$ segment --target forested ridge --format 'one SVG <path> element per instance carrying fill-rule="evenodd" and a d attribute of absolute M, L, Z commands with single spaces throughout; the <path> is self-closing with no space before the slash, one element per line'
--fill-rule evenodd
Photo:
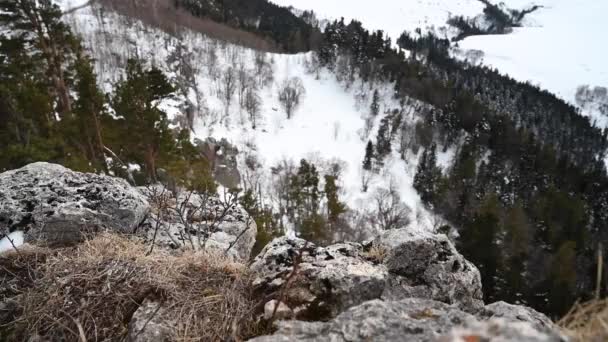
<path fill-rule="evenodd" d="M 327 68 L 345 82 L 359 77 L 370 84 L 371 117 L 383 117 L 376 138 L 368 143 L 362 168 L 375 173 L 391 151 L 398 150 L 405 159 L 408 150 L 421 155 L 414 184 L 426 206 L 447 220 L 441 231 L 457 228 L 459 250 L 481 269 L 486 302 L 501 300 L 524 303 L 555 316 L 563 313 L 577 298 L 589 297 L 594 286 L 597 242 L 605 241 L 608 222 L 608 179 L 604 163 L 608 132 L 596 128 L 571 105 L 532 84 L 518 82 L 487 67 L 467 64 L 450 57 L 450 41 L 423 32 L 406 32 L 394 43 L 381 31 L 370 32 L 358 21 L 335 20 L 321 30 L 311 11 L 300 17 L 265 0 L 247 1 L 232 0 L 216 1 L 175 0 L 173 4 L 192 13 L 271 40 L 288 53 L 312 51 L 320 68 Z M 78 170 L 115 173 L 139 184 L 160 179 L 159 168 L 188 187 L 210 192 L 215 189 L 207 160 L 191 141 L 189 129 L 173 128 L 158 102 L 174 96 L 175 87 L 159 69 L 137 60 L 130 61 L 125 76 L 108 95 L 100 91 L 91 62 L 78 39 L 62 20 L 62 12 L 49 0 L 0 0 L 0 25 L 7 28 L 0 37 L 0 170 L 13 169 L 38 160 L 57 162 Z M 314 164 L 303 160 L 285 180 L 284 214 L 293 217 L 304 237 L 321 243 L 330 241 L 334 230 L 343 225 L 344 206 L 338 197 L 337 175 L 320 175 Z M 242 202 L 261 226 L 269 226 L 264 242 L 281 230 L 275 214 L 259 206 L 255 192 L 243 193 Z M 401 107 L 380 113 L 374 84 L 390 81 Z M 438 166 L 437 153 L 450 149 L 457 150 L 452 166 L 443 172 Z M 415 102 L 422 119 L 412 126 L 404 120 L 406 106 Z M 318 204 L 322 197 L 331 204 L 323 214 Z M 141 172 L 129 172 L 131 162 L 143 166 Z"/>

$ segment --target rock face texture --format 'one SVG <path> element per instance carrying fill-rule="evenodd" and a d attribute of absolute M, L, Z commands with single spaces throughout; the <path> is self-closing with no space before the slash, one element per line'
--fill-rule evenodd
<path fill-rule="evenodd" d="M 324 248 L 315 246 L 300 239 L 283 237 L 275 240 L 266 247 L 255 260 L 251 267 L 259 275 L 254 284 L 264 295 L 278 291 L 289 278 L 291 283 L 285 289 L 286 304 L 295 311 L 297 317 L 305 319 L 334 317 L 345 309 L 372 299 L 396 300 L 414 297 L 431 299 L 451 304 L 457 304 L 469 311 L 474 311 L 483 308 L 480 276 L 478 269 L 457 252 L 446 236 L 427 233 L 413 234 L 406 230 L 396 230 L 386 232 L 366 246 L 354 243 L 338 244 Z M 294 264 L 298 265 L 298 269 L 292 277 Z"/>
<path fill-rule="evenodd" d="M 553 323 L 547 316 L 531 308 L 523 306 L 509 304 L 505 302 L 498 302 L 487 305 L 475 315 L 484 318 L 502 318 L 509 321 L 518 322 L 517 321 L 531 323 L 535 330 L 546 333 L 557 330 L 556 326 Z"/>
<path fill-rule="evenodd" d="M 234 260 L 245 261 L 249 260 L 257 233 L 257 228 L 255 222 L 244 209 L 231 198 L 221 199 L 216 196 L 202 195 L 194 193 L 182 192 L 178 194 L 176 199 L 174 194 L 160 187 L 138 189 L 149 198 L 152 209 L 142 227 L 141 233 L 145 239 L 162 247 L 174 249 L 188 248 L 197 250 L 204 249 L 213 249 L 225 253 Z"/>
<path fill-rule="evenodd" d="M 169 323 L 160 318 L 163 309 L 160 303 L 146 300 L 142 304 L 133 315 L 129 324 L 127 340 L 130 342 L 170 342 L 172 339 L 172 334 L 173 330 Z"/>
<path fill-rule="evenodd" d="M 364 258 L 360 244 L 338 244 L 325 248 L 316 246 L 301 239 L 282 237 L 271 242 L 256 258 L 251 266 L 252 270 L 259 274 L 253 284 L 263 296 L 269 294 L 282 288 L 286 281 L 291 281 L 285 288 L 283 302 L 294 311 L 296 317 L 303 319 L 321 319 L 334 317 L 345 309 L 371 299 L 380 298 L 384 289 L 385 281 L 388 275 L 386 267 L 372 263 Z M 297 272 L 292 276 L 293 265 L 297 263 Z"/>
<path fill-rule="evenodd" d="M 257 342 L 309 342 L 318 341 L 322 342 L 371 341 L 379 342 L 390 341 L 427 342 L 478 341 L 525 342 L 552 342 L 565 341 L 558 333 L 538 331 L 531 323 L 519 321 L 515 322 L 505 318 L 482 321 L 452 305 L 424 299 L 411 298 L 398 301 L 390 301 L 372 300 L 350 309 L 328 322 L 282 321 L 278 323 L 278 331 L 273 335 L 256 338 L 250 341 Z"/>
<path fill-rule="evenodd" d="M 460 254 L 445 235 L 437 235 L 430 233 L 414 233 L 407 229 L 397 229 L 384 232 L 372 242 L 373 248 L 385 251 L 386 255 L 383 261 L 390 274 L 384 294 L 385 299 L 399 299 L 411 297 L 426 298 L 450 304 L 457 304 L 470 311 L 483 305 L 482 301 L 483 297 L 480 273 L 477 268 Z"/>
<path fill-rule="evenodd" d="M 52 246 L 62 246 L 74 244 L 82 240 L 85 234 L 105 230 L 124 233 L 133 233 L 149 211 L 149 204 L 145 197 L 124 180 L 107 176 L 75 172 L 59 165 L 46 163 L 34 163 L 19 169 L 0 173 L 0 237 L 14 231 L 24 231 L 25 242 L 46 244 Z"/>

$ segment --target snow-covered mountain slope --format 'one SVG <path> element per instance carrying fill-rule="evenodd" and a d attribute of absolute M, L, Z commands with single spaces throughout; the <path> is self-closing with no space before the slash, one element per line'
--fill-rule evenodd
<path fill-rule="evenodd" d="M 512 0 L 508 1 L 490 0 L 494 4 L 504 5 L 513 9 L 526 9 L 535 5 L 543 6 L 525 18 L 523 27 L 514 29 L 512 34 L 500 35 L 470 36 L 460 43 L 455 55 L 464 59 L 476 55 L 476 61 L 491 66 L 520 81 L 528 81 L 552 92 L 569 102 L 580 107 L 583 114 L 591 116 L 600 127 L 608 127 L 608 113 L 601 114 L 598 105 L 608 106 L 608 98 L 599 99 L 600 103 L 588 103 L 575 100 L 579 86 L 608 87 L 608 65 L 605 61 L 608 51 L 608 46 L 605 42 L 608 24 L 604 17 L 608 10 L 608 1 L 586 0 L 575 1 L 563 0 Z M 485 4 L 478 0 L 378 0 L 373 2 L 362 0 L 339 1 L 313 0 L 272 0 L 278 4 L 303 9 L 313 9 L 321 18 L 340 18 L 361 20 L 365 26 L 374 29 L 382 29 L 395 39 L 405 30 L 413 31 L 417 28 L 429 29 L 441 35 L 451 36 L 451 30 L 446 28 L 446 21 L 451 16 L 476 17 L 482 13 Z"/>
<path fill-rule="evenodd" d="M 272 206 L 275 182 L 270 168 L 289 161 L 297 166 L 302 158 L 314 162 L 323 174 L 336 164 L 341 166 L 340 185 L 342 189 L 341 197 L 357 215 L 364 215 L 376 206 L 374 196 L 382 189 L 393 188 L 410 209 L 409 218 L 416 229 L 433 229 L 439 221 L 424 208 L 412 184 L 417 165 L 418 155 L 411 155 L 403 162 L 395 147 L 380 171 L 370 178 L 368 191 L 362 191 L 362 178 L 370 177 L 361 169 L 368 140 L 374 141 L 382 115 L 378 115 L 370 130 L 365 130 L 365 119 L 369 114 L 372 93 L 376 88 L 381 96 L 381 112 L 402 108 L 392 97 L 392 84 L 368 84 L 356 79 L 352 85 L 336 80 L 336 75 L 321 69 L 313 70 L 314 59 L 312 54 L 290 55 L 263 53 L 211 39 L 201 34 L 184 29 L 177 37 L 101 8 L 94 4 L 69 13 L 66 20 L 83 39 L 95 62 L 95 66 L 105 90 L 111 92 L 113 84 L 120 79 L 128 58 L 140 57 L 164 71 L 175 81 L 180 77 L 175 59 L 177 53 L 189 61 L 195 76 L 187 92 L 174 101 L 162 105 L 173 117 L 186 110 L 178 105 L 185 101 L 198 108 L 193 127 L 196 138 L 225 138 L 240 150 L 239 161 L 242 168 L 253 158 L 260 165 L 253 170 L 247 169 L 243 176 L 245 182 L 253 182 L 269 195 L 265 200 Z M 247 113 L 239 104 L 238 90 L 228 108 L 222 98 L 225 75 L 231 67 L 235 73 L 242 71 L 255 83 L 261 100 L 260 117 L 256 120 L 255 129 Z M 278 92 L 285 79 L 300 77 L 306 90 L 301 105 L 290 120 L 279 103 Z M 454 151 L 449 150 L 438 156 L 440 162 L 448 166 Z M 413 124 L 418 118 L 413 110 L 408 110 L 407 119 Z M 411 106 L 419 105 L 413 100 Z"/>
<path fill-rule="evenodd" d="M 447 28 L 446 22 L 450 16 L 461 15 L 467 17 L 474 17 L 482 12 L 484 5 L 478 0 L 378 0 L 374 1 L 362 0 L 270 0 L 282 6 L 291 6 L 298 9 L 315 11 L 320 18 L 333 19 L 343 18 L 348 21 L 354 19 L 361 21 L 366 28 L 373 30 L 384 30 L 394 41 L 406 30 L 412 32 L 418 28 L 442 32 Z"/>
<path fill-rule="evenodd" d="M 608 64 L 605 59 L 608 54 L 607 34 L 608 30 L 608 21 L 604 20 L 608 9 L 608 1 L 586 0 L 575 1 L 563 0 L 542 0 L 534 3 L 544 6 L 528 17 L 529 27 L 514 28 L 513 33 L 506 35 L 476 36 L 470 37 L 459 43 L 462 50 L 479 50 L 483 52 L 483 63 L 490 65 L 518 80 L 528 81 L 552 92 L 575 105 L 576 88 L 583 85 L 608 87 Z M 584 114 L 591 115 L 602 128 L 608 126 L 608 117 L 589 110 L 583 110 Z"/>

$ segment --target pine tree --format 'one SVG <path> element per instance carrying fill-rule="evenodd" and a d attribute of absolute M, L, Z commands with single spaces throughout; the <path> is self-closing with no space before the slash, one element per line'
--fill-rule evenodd
<path fill-rule="evenodd" d="M 372 102 L 370 106 L 370 111 L 371 115 L 375 117 L 376 116 L 379 114 L 380 110 L 380 106 L 379 102 L 380 98 L 379 97 L 379 93 L 377 89 L 375 91 L 374 89 L 373 95 Z"/>
<path fill-rule="evenodd" d="M 363 169 L 367 171 L 371 171 L 373 166 L 374 149 L 372 141 L 368 141 L 368 143 L 366 147 L 365 155 L 363 163 Z"/>
<path fill-rule="evenodd" d="M 66 24 L 61 21 L 62 13 L 60 8 L 50 0 L 0 0 L 0 25 L 24 41 L 26 45 L 34 47 L 30 52 L 33 58 L 44 63 L 44 67 L 46 71 L 45 77 L 51 93 L 57 100 L 57 111 L 62 117 L 70 114 L 72 107 L 72 99 L 70 95 L 70 72 L 75 59 L 74 51 L 79 49 L 78 39 L 73 35 Z"/>
<path fill-rule="evenodd" d="M 390 120 L 391 120 L 390 116 L 386 116 L 381 120 L 381 124 L 377 135 L 376 148 L 376 157 L 379 164 L 387 155 L 391 153 L 392 149 L 391 144 L 391 137 Z"/>
<path fill-rule="evenodd" d="M 414 178 L 414 187 L 420 194 L 423 203 L 429 205 L 433 203 L 438 191 L 441 179 L 441 169 L 437 166 L 436 153 L 436 145 L 432 144 L 430 148 L 426 149 L 423 153 L 419 162 L 416 174 Z"/>
<path fill-rule="evenodd" d="M 126 78 L 123 82 L 117 85 L 112 98 L 113 108 L 121 118 L 118 123 L 116 129 L 122 132 L 120 139 L 113 141 L 118 146 L 113 150 L 128 153 L 124 159 L 138 161 L 145 166 L 147 177 L 152 180 L 157 180 L 157 163 L 160 158 L 174 147 L 175 140 L 169 127 L 167 116 L 158 106 L 159 101 L 168 97 L 175 91 L 164 74 L 156 68 L 144 69 L 140 62 L 135 60 L 130 60 L 127 65 Z"/>
<path fill-rule="evenodd" d="M 335 225 L 338 221 L 341 215 L 346 212 L 346 205 L 339 200 L 339 187 L 337 184 L 337 177 L 332 175 L 325 175 L 325 182 L 324 191 L 327 201 L 327 206 L 328 214 L 327 212 L 328 221 L 331 225 Z"/>

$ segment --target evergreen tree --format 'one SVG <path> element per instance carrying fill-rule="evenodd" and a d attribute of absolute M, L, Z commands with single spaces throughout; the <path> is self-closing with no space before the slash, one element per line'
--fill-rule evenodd
<path fill-rule="evenodd" d="M 379 114 L 380 110 L 380 106 L 379 102 L 380 98 L 379 97 L 379 93 L 377 89 L 373 92 L 372 104 L 371 102 L 370 111 L 371 115 L 375 117 L 376 116 Z"/>
<path fill-rule="evenodd" d="M 426 149 L 423 153 L 419 162 L 416 174 L 414 178 L 414 187 L 419 193 L 423 202 L 428 205 L 432 204 L 435 196 L 437 196 L 441 178 L 441 169 L 437 166 L 436 155 L 436 145 L 433 143 L 430 148 Z"/>
<path fill-rule="evenodd" d="M 472 219 L 463 227 L 459 241 L 458 248 L 465 256 L 469 260 L 475 264 L 480 270 L 484 294 L 484 300 L 490 302 L 495 301 L 496 291 L 496 280 L 497 270 L 499 266 L 500 249 L 497 243 L 497 235 L 499 231 L 500 217 L 500 204 L 496 196 L 492 194 L 486 197 L 481 206 Z"/>
<path fill-rule="evenodd" d="M 371 171 L 373 166 L 374 149 L 372 141 L 368 141 L 368 143 L 366 147 L 365 155 L 363 163 L 363 169 L 367 171 Z"/>
<path fill-rule="evenodd" d="M 161 71 L 155 68 L 144 69 L 140 61 L 130 60 L 127 65 L 126 78 L 123 82 L 117 85 L 112 98 L 113 108 L 120 117 L 116 125 L 115 130 L 121 132 L 121 139 L 113 139 L 117 146 L 113 149 L 126 154 L 124 160 L 134 160 L 145 166 L 146 174 L 149 179 L 157 180 L 158 159 L 167 158 L 167 154 L 174 147 L 175 141 L 169 126 L 167 115 L 158 106 L 159 101 L 167 98 L 173 93 L 174 89 Z"/>
<path fill-rule="evenodd" d="M 74 52 L 79 49 L 79 43 L 66 24 L 61 21 L 62 13 L 60 8 L 50 0 L 0 0 L 0 25 L 23 41 L 25 45 L 35 47 L 29 51 L 33 59 L 44 65 L 45 72 L 45 80 L 53 97 L 57 99 L 57 106 L 56 111 L 62 116 L 66 116 L 71 112 L 72 102 L 69 89 L 71 68 L 75 59 Z"/>
<path fill-rule="evenodd" d="M 392 148 L 391 147 L 391 141 L 390 116 L 386 115 L 381 121 L 381 124 L 377 136 L 376 146 L 377 160 L 380 163 L 387 155 L 391 153 Z"/>
<path fill-rule="evenodd" d="M 332 175 L 325 175 L 325 182 L 324 191 L 327 201 L 327 211 L 328 222 L 332 225 L 337 224 L 340 216 L 346 212 L 346 205 L 339 200 L 339 187 L 337 184 L 337 177 Z"/>

